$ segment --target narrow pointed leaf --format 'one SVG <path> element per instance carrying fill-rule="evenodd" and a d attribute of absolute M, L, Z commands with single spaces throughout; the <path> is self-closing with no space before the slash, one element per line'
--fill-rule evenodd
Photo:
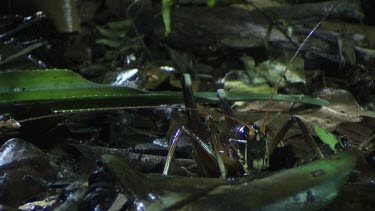
<path fill-rule="evenodd" d="M 47 104 L 53 109 L 57 111 L 67 110 L 107 108 L 112 107 L 139 106 L 164 105 L 167 104 L 183 104 L 183 97 L 181 92 L 171 92 L 167 91 L 159 92 L 148 92 L 126 87 L 113 86 L 93 83 L 85 79 L 81 76 L 68 70 L 60 69 L 50 69 L 48 70 L 37 70 L 18 72 L 12 72 L 0 73 L 0 110 L 3 114 L 8 111 L 10 105 L 22 103 L 31 103 L 35 102 Z M 319 99 L 315 99 L 304 96 L 288 95 L 276 95 L 274 99 L 279 100 L 308 103 L 315 105 L 328 105 L 327 101 Z M 263 95 L 240 93 L 228 93 L 228 97 L 230 101 L 240 101 L 267 100 L 270 95 L 261 94 Z M 197 103 L 217 103 L 218 100 L 215 92 L 197 92 L 195 95 Z"/>

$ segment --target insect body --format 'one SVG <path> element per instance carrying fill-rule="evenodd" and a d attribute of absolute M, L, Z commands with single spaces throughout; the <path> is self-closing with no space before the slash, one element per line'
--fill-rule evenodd
<path fill-rule="evenodd" d="M 210 116 L 207 119 L 210 134 L 205 130 L 195 105 L 191 87 L 190 76 L 185 75 L 182 81 L 186 106 L 189 106 L 189 120 L 188 127 L 183 127 L 177 131 L 171 141 L 171 146 L 163 173 L 168 174 L 171 161 L 181 134 L 185 134 L 189 136 L 193 142 L 194 152 L 198 167 L 203 175 L 209 177 L 216 177 L 220 175 L 225 178 L 227 175 L 232 176 L 239 176 L 248 174 L 252 171 L 259 171 L 269 166 L 269 156 L 273 151 L 294 123 L 297 123 L 301 129 L 307 142 L 311 144 L 320 157 L 324 157 L 311 135 L 310 135 L 306 126 L 299 118 L 295 117 L 290 118 L 289 120 L 275 137 L 272 143 L 268 142 L 266 133 L 262 132 L 261 128 L 254 124 L 248 124 L 234 118 L 233 112 L 230 107 L 222 90 L 218 90 L 218 97 L 220 98 L 224 113 L 223 116 L 227 117 L 227 126 L 229 131 L 221 135 L 219 135 Z"/>
<path fill-rule="evenodd" d="M 265 134 L 260 134 L 259 128 L 255 125 L 250 125 L 236 119 L 232 116 L 233 112 L 230 108 L 224 107 L 230 113 L 223 113 L 228 120 L 228 127 L 233 128 L 223 135 L 219 135 L 210 116 L 206 120 L 210 132 L 207 132 L 196 108 L 192 91 L 190 76 L 185 74 L 182 80 L 185 103 L 188 108 L 188 127 L 183 127 L 177 131 L 171 141 L 171 147 L 167 157 L 167 161 L 163 173 L 168 174 L 170 163 L 177 146 L 181 134 L 187 134 L 193 142 L 194 152 L 198 167 L 203 175 L 209 177 L 215 177 L 221 174 L 224 178 L 227 174 L 238 176 L 249 172 L 249 167 L 254 166 L 247 164 L 251 161 L 259 162 L 263 164 L 267 161 L 266 157 L 267 151 Z M 219 95 L 223 105 L 227 104 L 226 99 L 220 93 Z M 242 123 L 240 126 L 238 122 Z"/>

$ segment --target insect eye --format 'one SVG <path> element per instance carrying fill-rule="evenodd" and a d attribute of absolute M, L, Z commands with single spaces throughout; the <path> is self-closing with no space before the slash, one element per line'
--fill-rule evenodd
<path fill-rule="evenodd" d="M 248 131 L 244 126 L 240 125 L 241 126 L 236 126 L 233 130 L 232 129 L 230 134 L 231 138 L 232 138 L 236 140 L 247 140 L 248 135 Z"/>

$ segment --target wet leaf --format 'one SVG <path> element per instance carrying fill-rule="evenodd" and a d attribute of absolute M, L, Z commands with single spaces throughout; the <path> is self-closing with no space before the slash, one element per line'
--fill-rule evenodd
<path fill-rule="evenodd" d="M 168 79 L 171 75 L 171 73 L 165 71 L 160 68 L 160 67 L 149 66 L 140 70 L 140 76 L 145 79 L 147 79 L 144 85 L 144 87 L 148 90 L 152 89 L 151 90 L 156 88 Z"/>
<path fill-rule="evenodd" d="M 312 135 L 316 135 L 315 131 L 312 126 L 316 125 L 330 132 L 335 131 L 347 137 L 352 141 L 356 143 L 361 143 L 372 135 L 372 132 L 375 125 L 375 113 L 364 109 L 360 106 L 350 92 L 343 90 L 330 88 L 321 90 L 315 97 L 329 101 L 329 105 L 325 105 L 319 108 L 318 107 L 312 108 L 302 104 L 283 102 L 273 102 L 270 111 L 277 112 L 292 113 L 291 115 L 298 116 L 306 123 L 308 128 Z M 265 111 L 265 103 L 261 101 L 256 101 L 254 102 L 244 103 L 239 107 L 237 116 L 240 115 L 244 118 L 249 118 L 248 111 Z M 270 118 L 269 127 L 274 130 L 275 133 L 280 130 L 282 125 L 289 119 L 290 115 L 283 116 L 284 117 L 279 116 L 276 118 Z M 299 128 L 295 125 L 294 127 L 296 132 L 289 131 L 286 136 L 287 137 L 302 133 Z M 260 117 L 254 118 L 264 118 L 263 112 Z M 252 117 L 251 121 L 255 121 Z"/>
<path fill-rule="evenodd" d="M 300 167 L 284 171 L 269 177 L 251 182 L 244 182 L 237 185 L 222 185 L 215 188 L 203 196 L 182 205 L 178 208 L 188 209 L 191 208 L 202 209 L 225 210 L 232 208 L 243 210 L 255 209 L 256 210 L 285 210 L 289 209 L 294 210 L 316 210 L 323 207 L 331 202 L 338 194 L 339 188 L 346 180 L 349 174 L 354 167 L 356 160 L 356 153 L 352 151 L 333 156 L 327 159 L 320 160 Z"/>
<path fill-rule="evenodd" d="M 337 196 L 341 186 L 347 179 L 349 174 L 353 169 L 356 163 L 357 155 L 355 151 L 350 151 L 337 154 L 326 159 L 316 161 L 309 164 L 275 174 L 266 178 L 254 180 L 248 178 L 244 178 L 239 181 L 230 182 L 222 180 L 205 178 L 177 177 L 162 177 L 158 175 L 141 175 L 131 168 L 125 161 L 110 155 L 105 155 L 100 158 L 101 163 L 118 178 L 121 184 L 139 200 L 134 203 L 143 202 L 147 209 L 154 210 L 227 210 L 231 208 L 235 208 L 239 210 L 283 210 L 287 209 L 296 210 L 317 210 L 327 205 Z M 151 200 L 148 196 L 158 196 Z M 142 182 L 138 183 L 140 178 L 142 178 Z"/>
<path fill-rule="evenodd" d="M 336 151 L 335 147 L 338 142 L 336 136 L 320 127 L 316 125 L 315 124 L 314 129 L 317 135 L 324 143 L 329 145 L 331 149 L 335 152 L 337 152 L 337 149 Z"/>
<path fill-rule="evenodd" d="M 54 163 L 52 163 L 47 154 L 43 152 L 35 146 L 23 140 L 17 138 L 13 138 L 3 144 L 0 150 L 0 170 L 1 174 L 0 187 L 0 202 L 5 203 L 11 206 L 17 206 L 23 201 L 32 197 L 47 189 L 29 178 L 32 177 L 43 179 L 52 179 L 56 178 L 58 169 Z M 24 177 L 28 175 L 28 179 Z"/>
<path fill-rule="evenodd" d="M 299 113 L 298 116 L 302 117 L 304 120 L 314 124 L 314 125 L 318 125 L 328 131 L 333 131 L 339 125 L 343 123 L 358 123 L 364 120 L 364 116 L 368 118 L 373 119 L 375 118 L 375 113 L 371 111 L 367 111 L 362 108 L 357 102 L 350 92 L 344 90 L 338 89 L 329 88 L 327 89 L 323 89 L 316 94 L 315 96 L 326 100 L 330 102 L 330 105 L 324 106 L 317 110 L 313 112 L 309 112 Z"/>
<path fill-rule="evenodd" d="M 357 101 L 352 94 L 348 91 L 340 89 L 328 88 L 319 91 L 315 96 L 324 99 L 328 100 L 331 105 L 327 106 L 332 114 L 331 114 L 348 121 L 352 120 L 356 121 L 360 120 L 362 116 L 367 116 L 375 118 L 375 113 L 364 109 L 359 105 Z"/>

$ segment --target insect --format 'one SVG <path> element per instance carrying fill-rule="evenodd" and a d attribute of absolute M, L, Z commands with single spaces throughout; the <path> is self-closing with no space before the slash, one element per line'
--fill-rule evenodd
<path fill-rule="evenodd" d="M 193 142 L 195 158 L 197 157 L 197 164 L 203 175 L 207 177 L 215 177 L 220 176 L 224 178 L 227 176 L 239 176 L 248 174 L 252 171 L 259 171 L 269 166 L 269 156 L 277 146 L 294 123 L 297 123 L 304 135 L 306 141 L 311 144 L 321 158 L 324 157 L 311 135 L 310 135 L 306 126 L 298 117 L 291 117 L 276 136 L 271 145 L 268 141 L 266 132 L 256 125 L 251 123 L 249 124 L 239 120 L 234 117 L 234 113 L 226 97 L 224 90 L 218 90 L 217 95 L 220 99 L 225 118 L 227 118 L 227 127 L 230 128 L 225 134 L 218 134 L 211 116 L 206 117 L 206 121 L 210 132 L 207 132 L 195 104 L 189 75 L 185 75 L 182 81 L 185 104 L 188 109 L 188 127 L 184 126 L 178 130 L 172 138 L 171 144 L 163 174 L 167 175 L 170 167 L 170 163 L 172 159 L 181 135 L 185 134 L 189 136 Z"/>
<path fill-rule="evenodd" d="M 221 102 L 223 109 L 223 115 L 228 121 L 228 132 L 221 134 L 218 133 L 210 116 L 206 120 L 209 129 L 206 131 L 204 123 L 201 119 L 199 112 L 205 112 L 209 114 L 211 112 L 197 109 L 195 104 L 192 90 L 190 77 L 185 75 L 182 80 L 185 104 L 188 115 L 189 125 L 178 130 L 172 138 L 171 144 L 163 174 L 168 174 L 172 159 L 176 150 L 178 141 L 183 133 L 188 135 L 192 140 L 194 152 L 198 168 L 202 174 L 207 177 L 212 177 L 232 175 L 236 176 L 248 174 L 253 170 L 258 171 L 269 166 L 269 157 L 290 128 L 297 123 L 304 135 L 305 140 L 313 146 L 320 158 L 324 157 L 304 123 L 298 117 L 291 117 L 285 125 L 280 129 L 271 144 L 267 138 L 266 125 L 270 106 L 273 98 L 283 77 L 291 64 L 306 42 L 319 25 L 327 18 L 330 13 L 329 11 L 314 28 L 299 47 L 291 59 L 284 71 L 281 75 L 274 89 L 268 102 L 267 108 L 263 123 L 261 127 L 254 124 L 249 124 L 235 118 L 233 113 L 227 100 L 225 94 L 222 90 L 218 90 L 218 96 Z M 53 114 L 17 121 L 10 119 L 2 122 L 1 126 L 7 128 L 19 128 L 23 122 L 49 118 L 56 116 L 62 116 L 66 114 Z M 132 109 L 149 108 L 157 108 L 154 106 L 142 106 L 138 107 L 123 107 L 107 108 L 102 110 Z M 341 0 L 330 10 L 332 11 L 342 0 Z"/>

